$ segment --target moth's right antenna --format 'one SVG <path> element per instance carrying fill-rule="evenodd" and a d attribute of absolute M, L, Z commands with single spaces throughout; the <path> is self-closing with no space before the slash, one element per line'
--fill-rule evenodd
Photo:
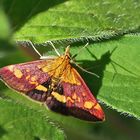
<path fill-rule="evenodd" d="M 81 48 L 80 49 L 76 54 L 75 54 L 71 57 L 72 59 L 76 57 L 83 49 L 84 48 L 86 48 L 89 44 L 89 42 L 88 42 Z"/>
<path fill-rule="evenodd" d="M 54 45 L 51 41 L 48 41 L 44 43 L 50 43 L 53 48 L 58 56 L 60 56 L 60 54 Z"/>

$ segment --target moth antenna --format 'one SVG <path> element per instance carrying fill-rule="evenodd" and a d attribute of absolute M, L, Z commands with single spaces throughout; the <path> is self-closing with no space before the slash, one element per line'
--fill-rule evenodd
<path fill-rule="evenodd" d="M 53 48 L 58 56 L 60 56 L 60 54 L 57 50 L 53 43 L 51 41 L 48 41 L 44 43 L 50 43 Z"/>
<path fill-rule="evenodd" d="M 96 74 L 85 69 L 81 67 L 81 66 L 74 62 L 71 63 L 73 63 L 80 69 L 85 72 L 92 75 L 97 76 L 95 77 L 100 78 L 100 76 Z"/>
<path fill-rule="evenodd" d="M 41 57 L 42 57 L 42 56 L 39 51 L 38 51 L 30 40 L 27 42 L 30 43 L 30 44 L 36 53 Z"/>
<path fill-rule="evenodd" d="M 88 42 L 81 48 L 80 48 L 78 52 L 71 57 L 71 58 L 75 58 L 81 51 L 89 45 L 89 42 Z"/>

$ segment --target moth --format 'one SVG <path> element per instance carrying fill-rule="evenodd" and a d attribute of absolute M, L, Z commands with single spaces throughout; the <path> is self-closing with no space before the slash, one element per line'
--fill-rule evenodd
<path fill-rule="evenodd" d="M 64 54 L 57 57 L 51 58 L 42 59 L 34 61 L 6 66 L 0 69 L 0 78 L 6 85 L 20 93 L 25 95 L 31 99 L 36 100 L 34 101 L 40 102 L 47 106 L 48 108 L 49 109 L 55 112 L 60 113 L 64 115 L 70 115 L 77 118 L 88 121 L 101 121 L 105 120 L 105 116 L 103 111 L 97 100 L 95 98 L 87 86 L 84 81 L 75 68 L 72 67 L 69 47 L 67 47 Z"/>

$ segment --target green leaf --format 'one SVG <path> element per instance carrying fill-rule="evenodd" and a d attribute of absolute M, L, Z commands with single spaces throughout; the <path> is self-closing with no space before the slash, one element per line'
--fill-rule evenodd
<path fill-rule="evenodd" d="M 80 52 L 80 54 L 77 59 L 81 60 L 81 65 L 82 67 L 99 75 L 101 77 L 99 78 L 93 77 L 89 74 L 81 73 L 85 79 L 90 88 L 94 91 L 95 95 L 97 95 L 99 99 L 107 105 L 116 110 L 123 113 L 129 113 L 127 114 L 137 117 L 135 118 L 140 118 L 140 109 L 139 111 L 140 105 L 139 101 L 140 97 L 140 70 L 139 66 L 140 62 L 140 48 L 139 50 L 140 42 L 140 36 L 138 35 L 127 35 L 119 39 L 92 45 L 87 48 L 87 51 Z"/>
<path fill-rule="evenodd" d="M 139 91 L 140 81 L 140 70 L 138 66 L 139 66 L 140 61 L 139 56 L 140 52 L 139 48 L 140 42 L 140 36 L 132 34 L 133 35 L 126 35 L 123 37 L 119 39 L 101 43 L 97 43 L 93 45 L 89 45 L 87 48 L 83 48 L 80 53 L 76 58 L 77 63 L 79 63 L 81 67 L 82 67 L 100 76 L 100 78 L 98 78 L 82 71 L 80 71 L 81 74 L 85 81 L 89 87 L 93 92 L 95 96 L 107 105 L 120 112 L 125 113 L 129 113 L 127 114 L 137 117 L 135 118 L 140 118 L 140 114 L 139 107 L 140 107 L 139 100 L 140 96 L 139 95 L 140 89 Z M 78 52 L 79 48 L 80 47 L 71 47 L 71 54 L 75 55 L 75 52 Z"/>
<path fill-rule="evenodd" d="M 140 3 L 137 1 L 122 1 L 124 2 L 118 0 L 114 2 L 110 0 L 103 1 L 83 1 L 71 0 L 51 8 L 48 11 L 41 13 L 34 17 L 21 28 L 14 36 L 16 40 L 31 40 L 36 43 L 40 42 L 42 43 L 48 40 L 52 40 L 57 47 L 61 45 L 66 44 L 80 43 L 85 44 L 86 40 L 91 43 L 87 48 L 88 51 L 81 51 L 79 57 L 78 55 L 77 60 L 81 61 L 81 66 L 92 71 L 100 76 L 100 78 L 92 77 L 82 72 L 82 74 L 89 86 L 91 88 L 101 101 L 115 109 L 120 112 L 124 113 L 128 113 L 138 118 L 140 117 L 139 104 L 139 90 L 140 76 L 139 74 L 140 70 L 138 66 L 140 62 L 139 55 L 140 52 L 138 47 L 140 46 L 139 35 L 130 34 L 128 33 L 135 32 L 139 32 L 140 20 L 139 21 L 140 13 Z M 79 48 L 71 47 L 71 53 L 74 54 L 78 52 Z M 99 44 L 91 44 L 95 42 L 102 42 Z M 104 42 L 109 39 L 113 41 Z M 129 34 L 127 35 L 123 37 L 124 34 Z M 47 46 L 49 44 L 43 44 Z M 73 46 L 77 46 L 78 44 L 74 45 Z"/>
<path fill-rule="evenodd" d="M 22 26 L 33 16 L 39 13 L 40 12 L 44 11 L 50 8 L 51 7 L 56 5 L 65 1 L 66 0 L 39 0 L 41 1 L 37 0 L 26 0 L 22 1 L 16 0 L 2 0 L 1 2 L 0 0 L 0 5 L 2 5 L 8 18 L 9 18 L 12 28 L 12 31 L 16 31 L 17 30 Z"/>
<path fill-rule="evenodd" d="M 11 100 L 1 99 L 0 100 L 0 109 L 1 114 L 0 117 L 0 130 L 2 130 L 1 132 L 0 139 L 3 140 L 16 140 L 14 139 L 27 140 L 60 140 L 65 139 L 65 136 L 62 130 L 56 126 L 45 116 L 40 112 L 37 111 L 18 103 Z"/>
<path fill-rule="evenodd" d="M 115 109 L 122 113 L 127 113 L 140 119 L 139 102 L 140 71 L 139 66 L 140 60 L 139 56 L 140 52 L 138 46 L 140 46 L 140 39 L 139 34 L 130 34 L 133 33 L 140 32 L 140 5 L 139 1 L 129 0 L 122 1 L 118 0 L 114 1 L 110 0 L 98 1 L 100 0 L 71 0 L 67 1 L 63 0 L 26 0 L 22 1 L 14 0 L 5 0 L 0 2 L 3 6 L 2 12 L 0 12 L 0 20 L 3 24 L 0 28 L 0 35 L 4 39 L 8 37 L 12 30 L 14 34 L 14 40 L 30 40 L 36 43 L 41 43 L 35 45 L 43 54 L 45 51 L 48 55 L 55 51 L 48 52 L 48 43 L 43 43 L 46 41 L 51 40 L 61 53 L 65 45 L 71 45 L 71 54 L 73 55 L 79 51 L 88 41 L 89 43 L 88 47 L 82 49 L 76 58 L 76 61 L 84 68 L 99 75 L 99 79 L 84 72 L 77 69 L 95 96 L 111 108 Z M 23 136 L 19 135 L 19 139 L 43 139 L 47 136 L 57 139 L 56 133 L 60 130 L 55 126 L 53 127 L 49 120 L 44 119 L 42 116 L 51 116 L 52 120 L 57 121 L 61 124 L 62 123 L 66 131 L 66 134 L 71 133 L 69 139 L 77 139 L 76 136 L 81 139 L 93 140 L 93 138 L 97 140 L 113 138 L 116 140 L 120 139 L 124 139 L 125 134 L 120 133 L 126 131 L 128 135 L 127 140 L 130 135 L 139 138 L 139 124 L 135 121 L 136 125 L 133 125 L 133 120 L 129 118 L 127 119 L 118 118 L 121 116 L 115 113 L 111 113 L 109 109 L 105 110 L 106 118 L 107 118 L 105 122 L 101 124 L 89 124 L 70 117 L 67 118 L 54 113 L 54 114 L 37 104 L 22 98 L 20 94 L 18 96 L 10 91 L 7 95 L 7 91 L 0 84 L 1 91 L 13 100 L 13 102 L 5 100 L 0 100 L 0 110 L 3 114 L 0 117 L 0 137 L 7 140 L 9 137 L 14 139 L 16 134 L 21 130 L 25 129 L 16 124 L 18 129 L 12 129 L 3 127 L 5 122 L 5 117 L 7 122 L 11 120 L 10 116 L 16 115 L 14 119 L 18 117 L 24 116 L 24 108 L 27 115 L 34 115 L 33 119 L 38 122 L 36 116 L 39 117 L 40 125 L 33 122 L 29 122 L 25 123 L 28 133 L 19 133 L 24 135 Z M 23 48 L 20 53 L 16 51 L 17 48 L 12 47 L 5 41 L 0 42 L 0 66 L 24 62 L 30 60 L 25 53 Z M 38 135 L 30 128 L 34 127 L 37 131 L 42 125 L 45 130 L 39 130 Z M 11 24 L 11 29 L 9 29 L 9 23 L 6 22 L 8 18 Z M 62 133 L 58 135 L 64 140 L 64 134 Z M 51 127 L 53 131 L 47 130 Z M 30 56 L 34 56 L 26 51 Z M 25 138 L 25 134 L 30 134 Z M 25 126 L 19 119 L 18 121 Z M 44 128 L 43 124 L 46 124 Z M 18 112 L 15 111 L 16 108 Z M 120 125 L 115 125 L 116 123 Z"/>
<path fill-rule="evenodd" d="M 3 8 L 2 7 L 1 5 L 0 7 L 0 40 L 3 40 L 8 38 L 10 34 L 10 26 L 7 18 L 5 13 L 4 12 Z"/>
<path fill-rule="evenodd" d="M 140 62 L 140 48 L 139 50 L 140 42 L 140 35 L 128 34 L 130 35 L 125 35 L 125 36 L 116 40 L 112 40 L 105 42 L 92 44 L 87 47 L 82 49 L 76 58 L 77 63 L 83 68 L 96 74 L 100 76 L 100 78 L 98 78 L 82 71 L 79 71 L 81 75 L 82 76 L 89 87 L 94 94 L 99 99 L 104 103 L 114 109 L 122 113 L 126 113 L 137 118 L 140 118 L 140 112 L 139 108 L 140 106 L 139 102 L 140 96 L 140 88 L 139 90 L 140 84 L 140 70 L 139 66 Z M 78 47 L 71 47 L 70 51 L 71 51 L 72 56 L 73 55 L 78 52 L 81 47 L 82 46 Z"/>
<path fill-rule="evenodd" d="M 136 31 L 140 30 L 139 29 L 140 23 L 139 16 L 140 18 L 140 5 L 139 1 L 135 1 L 131 0 L 127 1 L 123 1 L 123 2 L 119 0 L 114 1 L 110 0 L 101 1 L 97 0 L 71 0 L 55 6 L 51 8 L 47 11 L 41 13 L 35 16 L 24 25 L 15 35 L 15 39 L 18 40 L 31 40 L 34 42 L 39 42 L 41 43 L 48 40 L 56 40 L 65 39 L 67 44 L 74 42 L 80 41 L 84 41 L 80 39 L 84 37 L 84 40 L 85 41 L 89 40 L 94 41 L 99 41 L 100 38 L 104 38 L 109 39 L 107 38 L 113 37 L 119 34 L 120 35 L 124 33 L 130 32 L 131 30 Z"/>

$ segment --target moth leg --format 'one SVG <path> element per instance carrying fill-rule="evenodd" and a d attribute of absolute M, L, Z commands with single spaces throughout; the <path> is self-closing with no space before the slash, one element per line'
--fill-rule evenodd
<path fill-rule="evenodd" d="M 54 56 L 47 56 L 45 55 L 44 57 L 44 55 L 39 58 L 43 60 L 44 59 L 54 59 L 58 57 Z"/>
<path fill-rule="evenodd" d="M 83 68 L 81 66 L 74 62 L 71 62 L 74 64 L 80 69 L 85 72 L 92 75 L 98 77 L 96 78 L 100 78 L 100 76 L 94 73 Z"/>

